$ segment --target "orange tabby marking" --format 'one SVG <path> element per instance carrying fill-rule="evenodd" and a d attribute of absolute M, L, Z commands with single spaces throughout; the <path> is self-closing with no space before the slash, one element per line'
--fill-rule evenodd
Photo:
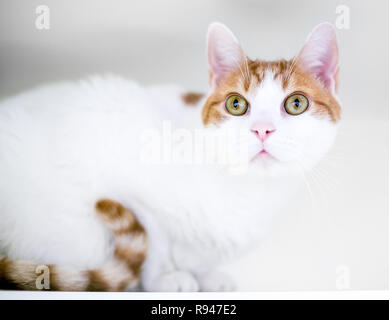
<path fill-rule="evenodd" d="M 132 212 L 115 201 L 107 200 L 101 200 L 96 203 L 96 210 L 98 215 L 101 219 L 113 232 L 115 243 L 114 258 L 99 269 L 87 270 L 86 271 L 54 265 L 48 265 L 50 283 L 50 290 L 73 291 L 121 291 L 133 288 L 138 284 L 141 268 L 146 257 L 147 245 L 146 233 Z M 5 257 L 0 257 L 0 289 L 10 289 L 37 290 L 35 281 L 39 275 L 35 271 L 38 264 L 27 261 L 17 261 L 11 260 Z"/>

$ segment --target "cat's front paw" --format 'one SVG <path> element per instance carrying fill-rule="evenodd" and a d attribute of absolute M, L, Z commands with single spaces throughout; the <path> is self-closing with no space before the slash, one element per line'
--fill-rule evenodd
<path fill-rule="evenodd" d="M 195 292 L 199 291 L 199 286 L 198 282 L 191 273 L 184 271 L 173 271 L 168 273 L 160 275 L 155 281 L 153 285 L 152 291 L 167 292 Z"/>
<path fill-rule="evenodd" d="M 222 291 L 226 292 L 231 291 L 235 291 L 237 290 L 237 286 L 233 278 L 229 275 L 225 273 L 221 272 L 212 272 L 200 278 L 200 287 L 201 291 L 208 292 L 218 292 Z"/>

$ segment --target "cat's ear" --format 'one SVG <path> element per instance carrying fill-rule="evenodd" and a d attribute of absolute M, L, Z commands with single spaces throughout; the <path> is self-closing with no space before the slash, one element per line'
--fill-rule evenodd
<path fill-rule="evenodd" d="M 303 66 L 305 70 L 316 76 L 324 85 L 327 88 L 332 92 L 336 92 L 337 86 L 337 77 L 339 60 L 338 55 L 338 48 L 336 34 L 334 27 L 329 23 L 322 23 L 315 27 L 309 36 L 304 46 L 300 52 L 297 58 L 298 63 Z"/>
<path fill-rule="evenodd" d="M 207 37 L 207 50 L 210 75 L 210 83 L 211 87 L 217 87 L 220 82 L 229 74 L 246 66 L 243 64 L 247 63 L 246 57 L 238 41 L 231 31 L 224 25 L 220 23 L 212 23 L 209 27 Z"/>

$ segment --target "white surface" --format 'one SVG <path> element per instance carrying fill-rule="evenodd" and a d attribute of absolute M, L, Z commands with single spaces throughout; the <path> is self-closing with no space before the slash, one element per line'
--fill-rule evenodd
<path fill-rule="evenodd" d="M 341 65 L 339 93 L 344 105 L 343 123 L 338 140 L 328 159 L 314 177 L 307 177 L 312 191 L 304 190 L 271 236 L 255 253 L 230 267 L 239 279 L 242 290 L 336 290 L 337 268 L 344 266 L 349 268 L 350 289 L 389 289 L 389 206 L 388 202 L 389 160 L 389 119 L 387 85 L 389 46 L 385 38 L 389 23 L 386 16 L 389 8 L 388 3 L 381 1 L 341 1 L 351 8 L 351 29 L 339 31 Z M 318 1 L 300 0 L 292 1 L 177 1 L 75 1 L 45 0 L 51 11 L 51 30 L 39 31 L 34 28 L 35 8 L 41 1 L 3 0 L 0 5 L 0 96 L 5 96 L 42 83 L 62 79 L 75 79 L 89 73 L 114 72 L 136 79 L 146 84 L 166 82 L 175 82 L 196 90 L 206 90 L 207 76 L 205 53 L 205 31 L 210 22 L 218 20 L 231 27 L 249 56 L 268 59 L 293 56 L 298 51 L 313 26 L 322 21 L 336 21 L 335 9 L 339 1 Z"/>
<path fill-rule="evenodd" d="M 316 291 L 296 292 L 268 292 L 210 293 L 131 293 L 125 293 L 121 292 L 117 293 L 93 292 L 46 292 L 12 291 L 0 291 L 0 300 L 275 300 L 366 300 L 389 300 L 389 291 L 338 291 L 320 292 Z"/>

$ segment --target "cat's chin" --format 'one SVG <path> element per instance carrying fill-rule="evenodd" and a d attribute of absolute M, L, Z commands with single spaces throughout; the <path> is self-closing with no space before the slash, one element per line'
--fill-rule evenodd
<path fill-rule="evenodd" d="M 271 155 L 266 153 L 262 153 L 253 158 L 249 166 L 249 173 L 254 174 L 259 176 L 270 177 L 287 177 L 299 175 L 301 171 L 297 165 L 292 162 L 287 162 L 278 160 L 278 159 Z"/>
<path fill-rule="evenodd" d="M 228 174 L 237 175 L 247 176 L 268 177 L 281 177 L 294 176 L 297 174 L 301 173 L 300 167 L 292 161 L 283 161 L 278 159 L 274 156 L 267 152 L 260 152 L 247 161 L 243 161 L 235 163 L 230 163 L 225 166 L 218 167 L 219 169 L 226 170 Z"/>

